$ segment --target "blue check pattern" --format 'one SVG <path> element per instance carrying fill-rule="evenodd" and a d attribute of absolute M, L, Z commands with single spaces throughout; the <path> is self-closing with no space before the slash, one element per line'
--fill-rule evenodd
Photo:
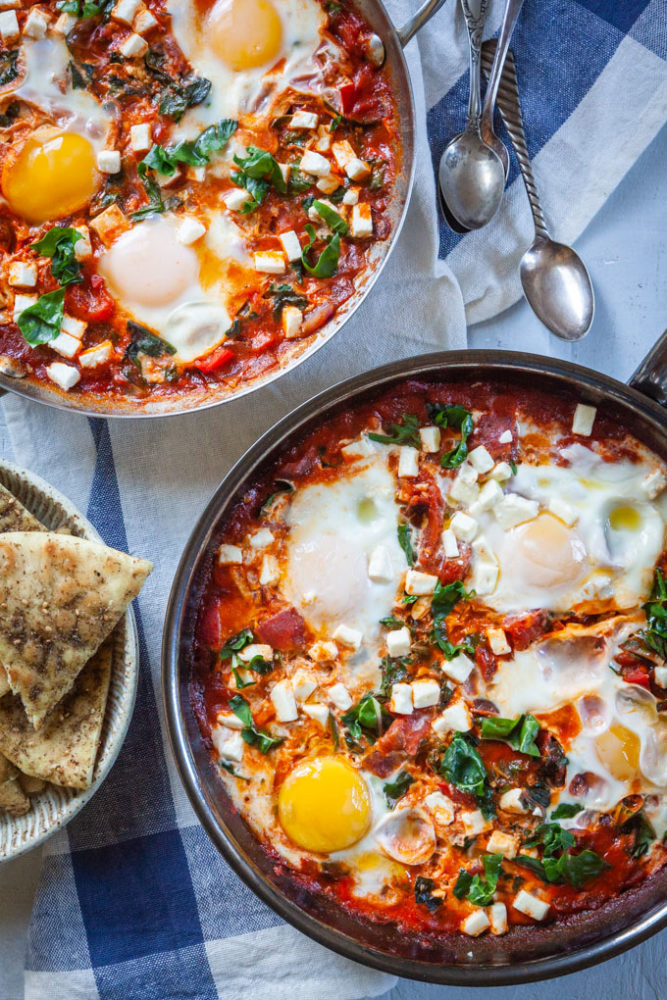
<path fill-rule="evenodd" d="M 174 774 L 169 774 L 166 745 L 146 648 L 157 649 L 161 636 L 144 632 L 141 598 L 136 609 L 141 653 L 141 669 L 137 703 L 129 734 L 112 773 L 83 812 L 47 846 L 29 936 L 26 966 L 26 1000 L 52 1000 L 66 995 L 81 1000 L 227 1000 L 226 970 L 211 960 L 216 945 L 239 935 L 258 935 L 280 927 L 281 921 L 230 872 L 192 816 L 186 823 L 174 800 Z M 631 39 L 650 59 L 667 55 L 667 18 L 662 0 L 526 0 L 514 43 L 531 155 L 536 155 L 576 110 L 619 49 Z M 96 457 L 87 515 L 108 544 L 127 551 L 128 543 L 108 424 L 100 419 L 89 421 Z M 467 72 L 462 72 L 452 87 L 428 109 L 427 124 L 433 163 L 437 163 L 446 142 L 463 126 L 468 87 Z M 323 1000 L 335 994 L 319 987 L 306 968 L 293 994 L 301 1000 Z M 442 223 L 439 256 L 445 259 L 461 240 Z M 369 980 L 354 993 L 348 981 L 339 998 L 370 994 Z M 375 993 L 390 986 L 392 981 L 376 979 Z M 512 162 L 510 185 L 518 174 Z M 615 99 L 622 100 L 622 80 Z M 249 990 L 246 996 L 268 995 Z"/>

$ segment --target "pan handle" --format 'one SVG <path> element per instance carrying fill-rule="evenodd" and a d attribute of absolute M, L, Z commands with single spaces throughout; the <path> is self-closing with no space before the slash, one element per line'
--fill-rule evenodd
<path fill-rule="evenodd" d="M 434 14 L 438 11 L 446 0 L 427 0 L 421 7 L 401 28 L 397 29 L 397 33 L 401 46 L 405 47 L 408 43 L 424 24 L 428 22 Z"/>
<path fill-rule="evenodd" d="M 664 407 L 667 407 L 667 331 L 665 331 L 654 347 L 639 365 L 629 380 L 629 385 L 655 400 Z"/>

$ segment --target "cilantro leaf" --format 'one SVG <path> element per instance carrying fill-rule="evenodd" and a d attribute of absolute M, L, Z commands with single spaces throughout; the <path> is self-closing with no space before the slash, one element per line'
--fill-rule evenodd
<path fill-rule="evenodd" d="M 82 281 L 81 266 L 75 255 L 75 244 L 84 237 L 77 229 L 66 227 L 53 227 L 38 241 L 30 246 L 42 256 L 47 256 L 51 258 L 51 270 L 54 278 L 63 286 Z"/>
<path fill-rule="evenodd" d="M 56 338 L 60 332 L 64 313 L 64 304 L 65 288 L 60 288 L 43 295 L 32 305 L 23 310 L 18 316 L 16 322 L 26 341 L 33 346 L 47 343 Z"/>
<path fill-rule="evenodd" d="M 643 607 L 647 621 L 647 628 L 639 632 L 639 636 L 646 648 L 651 651 L 658 654 L 661 658 L 667 660 L 667 580 L 661 570 L 657 569 L 655 575 L 651 598 Z"/>

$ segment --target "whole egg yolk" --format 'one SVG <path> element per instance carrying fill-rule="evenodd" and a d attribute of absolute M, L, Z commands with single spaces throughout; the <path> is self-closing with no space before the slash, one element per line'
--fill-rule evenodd
<path fill-rule="evenodd" d="M 597 756 L 614 778 L 620 781 L 630 781 L 636 777 L 639 767 L 640 743 L 639 737 L 633 732 L 617 722 L 609 728 L 606 732 L 597 737 L 595 744 Z"/>
<path fill-rule="evenodd" d="M 227 66 L 237 72 L 267 66 L 276 60 L 282 48 L 283 32 L 281 20 L 271 0 L 221 0 L 212 9 L 208 22 L 211 46 Z"/>
<path fill-rule="evenodd" d="M 621 505 L 614 508 L 609 515 L 609 524 L 612 530 L 618 531 L 638 532 L 642 526 L 642 519 L 640 513 L 633 507 L 629 505 Z"/>
<path fill-rule="evenodd" d="M 3 193 L 12 210 L 30 224 L 39 224 L 68 215 L 84 207 L 96 191 L 98 184 L 95 154 L 91 143 L 84 137 L 74 133 L 50 133 L 46 136 L 35 135 L 28 139 L 16 158 L 8 158 L 3 168 L 1 184 Z"/>
<path fill-rule="evenodd" d="M 356 770 L 343 757 L 327 756 L 305 761 L 293 769 L 281 786 L 278 798 L 278 812 L 281 825 L 292 841 L 302 848 L 319 853 L 327 853 L 342 850 L 352 845 L 362 838 L 369 828 L 371 811 L 367 786 Z"/>
<path fill-rule="evenodd" d="M 542 513 L 532 520 L 521 525 L 515 530 L 516 544 L 515 557 L 525 581 L 540 588 L 571 583 L 579 577 L 585 555 L 583 543 L 556 517 L 547 513 Z"/>

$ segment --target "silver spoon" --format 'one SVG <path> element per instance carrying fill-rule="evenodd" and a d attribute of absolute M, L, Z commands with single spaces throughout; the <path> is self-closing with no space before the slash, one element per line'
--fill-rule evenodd
<path fill-rule="evenodd" d="M 488 78 L 488 84 L 481 116 L 480 129 L 483 140 L 492 147 L 502 161 L 506 180 L 509 170 L 509 154 L 505 145 L 495 133 L 493 125 L 493 118 L 502 72 L 509 47 L 510 40 L 517 22 L 524 0 L 506 0 L 504 13 L 490 73 L 485 74 Z M 482 51 L 482 67 L 484 67 L 484 45 Z"/>
<path fill-rule="evenodd" d="M 481 82 L 481 39 L 489 0 L 481 0 L 478 14 L 472 14 L 468 0 L 461 0 L 470 42 L 470 88 L 467 123 L 465 130 L 450 141 L 441 158 L 439 168 L 439 181 L 443 197 L 451 213 L 461 226 L 471 229 L 477 229 L 487 224 L 496 212 L 505 186 L 505 171 L 500 157 L 482 138 L 480 132 L 481 102 L 480 92 Z"/>
<path fill-rule="evenodd" d="M 536 187 L 526 143 L 513 54 L 508 51 L 498 93 L 497 103 L 518 160 L 535 224 L 535 240 L 520 262 L 520 276 L 525 296 L 540 321 L 557 336 L 568 341 L 577 341 L 587 333 L 592 323 L 595 309 L 594 292 L 588 271 L 578 254 L 571 248 L 553 240 L 548 231 Z M 491 43 L 485 44 L 491 52 Z"/>

